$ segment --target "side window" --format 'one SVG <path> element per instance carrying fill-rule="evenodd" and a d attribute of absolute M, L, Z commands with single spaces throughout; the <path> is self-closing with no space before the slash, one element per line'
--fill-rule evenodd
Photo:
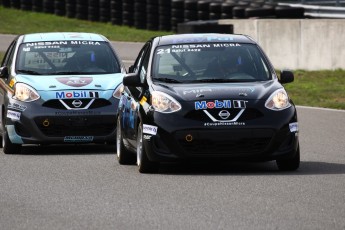
<path fill-rule="evenodd" d="M 139 54 L 134 64 L 132 70 L 131 68 L 129 72 L 137 72 L 135 71 L 139 70 L 141 64 L 146 51 L 149 45 L 148 42 L 141 50 L 139 53 Z"/>
<path fill-rule="evenodd" d="M 16 40 L 14 40 L 9 47 L 6 52 L 3 60 L 1 64 L 1 66 L 7 66 L 11 65 L 13 56 L 14 54 L 14 52 L 16 44 Z"/>
<path fill-rule="evenodd" d="M 145 54 L 142 64 L 140 71 L 140 74 L 141 82 L 144 82 L 145 76 L 146 78 L 147 71 L 150 55 L 150 49 L 147 49 L 147 53 L 146 51 Z"/>

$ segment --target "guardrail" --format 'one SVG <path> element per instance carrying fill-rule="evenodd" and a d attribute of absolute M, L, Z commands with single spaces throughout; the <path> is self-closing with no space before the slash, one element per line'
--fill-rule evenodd
<path fill-rule="evenodd" d="M 333 19 L 340 18 L 345 18 L 345 7 L 341 7 L 321 6 L 313 5 L 297 4 L 293 4 L 281 3 L 278 5 L 283 5 L 291 7 L 303 8 L 304 10 L 304 15 L 305 17 L 316 18 L 335 18 Z"/>

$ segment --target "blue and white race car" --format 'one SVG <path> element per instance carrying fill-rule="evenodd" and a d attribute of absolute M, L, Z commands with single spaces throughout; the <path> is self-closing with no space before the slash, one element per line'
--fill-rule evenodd
<path fill-rule="evenodd" d="M 85 33 L 42 33 L 21 35 L 15 38 L 9 47 L 1 63 L 0 74 L 0 112 L 1 117 L 0 133 L 2 137 L 2 145 L 4 154 L 20 153 L 22 145 L 27 144 L 105 143 L 112 143 L 116 141 L 116 117 L 123 77 L 126 72 L 125 68 L 107 38 L 99 34 Z"/>

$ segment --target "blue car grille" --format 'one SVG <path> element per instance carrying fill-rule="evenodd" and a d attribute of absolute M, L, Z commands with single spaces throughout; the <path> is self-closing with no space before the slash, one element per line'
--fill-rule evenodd
<path fill-rule="evenodd" d="M 57 109 L 67 110 L 67 109 L 60 100 L 56 99 L 52 100 L 51 100 L 44 102 L 42 106 L 45 107 Z M 111 102 L 107 100 L 102 98 L 97 98 L 99 99 L 94 99 L 94 100 L 88 108 L 88 109 L 92 109 L 99 108 L 111 105 Z M 78 107 L 78 109 L 82 109 L 90 103 L 92 99 L 88 99 L 77 99 L 82 103 L 80 107 Z M 68 107 L 73 108 L 77 108 L 73 105 L 73 101 L 77 100 L 75 99 L 64 99 L 62 100 Z"/>
<path fill-rule="evenodd" d="M 109 135 L 115 131 L 116 127 L 116 120 L 114 116 L 107 116 L 103 115 L 101 120 L 99 116 L 87 116 L 55 117 L 39 117 L 35 118 L 35 122 L 38 127 L 43 134 L 47 136 L 53 137 L 57 137 L 72 136 L 72 135 L 79 136 L 105 136 Z"/>

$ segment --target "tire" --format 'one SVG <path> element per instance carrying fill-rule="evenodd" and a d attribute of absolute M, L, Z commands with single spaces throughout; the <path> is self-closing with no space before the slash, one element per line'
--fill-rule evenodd
<path fill-rule="evenodd" d="M 11 6 L 11 1 L 9 0 L 2 0 L 2 3 L 3 7 L 10 8 Z"/>
<path fill-rule="evenodd" d="M 145 151 L 143 144 L 143 127 L 141 123 L 140 123 L 138 128 L 137 137 L 137 163 L 138 169 L 140 173 L 154 173 L 158 172 L 159 168 L 159 163 L 157 162 L 153 162 L 149 160 Z"/>
<path fill-rule="evenodd" d="M 28 1 L 29 0 L 21 0 L 20 3 L 20 9 L 22 10 L 31 11 L 32 9 L 32 0 Z"/>
<path fill-rule="evenodd" d="M 304 18 L 304 8 L 300 7 L 296 7 L 282 6 L 278 6 L 276 7 L 275 8 L 275 13 L 277 18 Z"/>
<path fill-rule="evenodd" d="M 257 8 L 249 7 L 245 9 L 245 16 L 246 18 L 255 17 L 265 17 L 274 16 L 275 14 L 275 12 L 273 8 Z"/>
<path fill-rule="evenodd" d="M 286 159 L 276 160 L 276 164 L 277 164 L 279 170 L 282 171 L 293 171 L 298 169 L 300 164 L 300 150 L 299 145 L 296 152 L 296 153 L 294 157 L 290 159 Z"/>
<path fill-rule="evenodd" d="M 208 13 L 209 9 L 210 2 L 206 0 L 201 0 L 197 2 L 197 10 L 200 11 Z"/>
<path fill-rule="evenodd" d="M 233 18 L 237 19 L 241 19 L 245 18 L 245 9 L 246 7 L 241 6 L 237 6 L 233 8 L 232 12 Z"/>
<path fill-rule="evenodd" d="M 120 117 L 118 117 L 117 122 L 117 137 L 116 141 L 117 153 L 117 159 L 120 165 L 124 165 L 135 164 L 136 159 L 134 154 L 128 151 L 125 147 L 123 143 L 123 139 L 121 127 L 121 122 Z"/>
<path fill-rule="evenodd" d="M 8 136 L 8 135 L 7 131 L 4 131 L 2 140 L 3 152 L 6 154 L 19 154 L 21 151 L 22 146 L 19 144 L 13 144 L 10 140 Z"/>

